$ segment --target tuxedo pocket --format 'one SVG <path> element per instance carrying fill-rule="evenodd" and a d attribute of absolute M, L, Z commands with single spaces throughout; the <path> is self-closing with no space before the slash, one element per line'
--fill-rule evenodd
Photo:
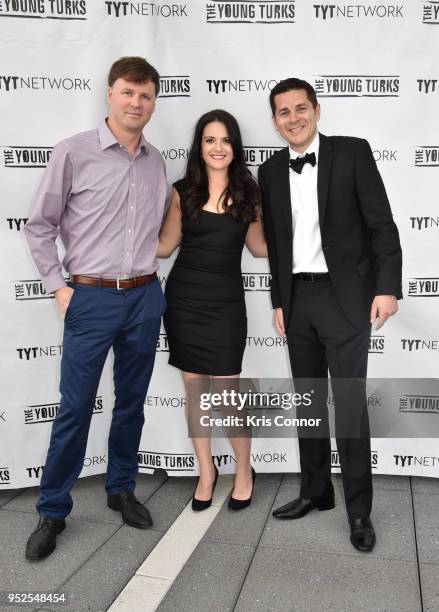
<path fill-rule="evenodd" d="M 359 276 L 362 277 L 367 275 L 370 271 L 372 267 L 371 260 L 367 259 L 356 265 L 356 269 Z"/>

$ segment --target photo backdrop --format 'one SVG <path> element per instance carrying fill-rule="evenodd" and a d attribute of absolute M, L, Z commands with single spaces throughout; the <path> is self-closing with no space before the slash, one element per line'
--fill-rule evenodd
<path fill-rule="evenodd" d="M 371 2 L 316 4 L 309 0 L 251 1 L 189 0 L 170 4 L 162 0 L 151 2 L 118 2 L 99 0 L 0 0 L 0 181 L 2 196 L 0 283 L 1 321 L 0 488 L 35 486 L 41 477 L 52 424 L 60 399 L 58 387 L 63 328 L 53 297 L 46 295 L 25 243 L 23 229 L 29 213 L 31 199 L 55 143 L 75 133 L 96 127 L 105 115 L 106 76 L 112 61 L 124 55 L 143 55 L 160 71 L 162 91 L 153 117 L 144 134 L 163 154 L 170 183 L 182 176 L 194 124 L 202 112 L 221 107 L 236 115 L 242 130 L 248 164 L 253 169 L 283 145 L 272 125 L 268 101 L 269 89 L 281 79 L 297 75 L 315 85 L 322 107 L 320 130 L 326 134 L 354 135 L 368 139 L 386 186 L 404 251 L 403 296 L 399 314 L 371 337 L 369 376 L 404 379 L 381 401 L 371 402 L 369 414 L 386 414 L 408 432 L 406 437 L 372 440 L 372 463 L 375 473 L 439 476 L 439 396 L 433 385 L 427 394 L 422 379 L 437 377 L 439 340 L 439 214 L 438 210 L 439 142 L 438 104 L 439 88 L 439 4 L 433 1 Z M 184 395 L 180 373 L 168 364 L 167 339 L 163 332 L 158 343 L 156 366 L 145 405 L 146 420 L 139 453 L 139 468 L 144 473 L 161 467 L 174 476 L 198 473 L 184 418 Z M 287 349 L 274 330 L 268 288 L 268 264 L 244 251 L 242 265 L 248 312 L 248 339 L 242 375 L 249 378 L 289 378 Z M 106 471 L 107 440 L 113 397 L 110 355 L 101 381 L 82 476 Z M 300 471 L 296 440 L 256 439 L 253 444 L 253 463 L 257 471 Z M 221 472 L 232 472 L 234 460 L 226 440 L 214 440 L 213 453 Z M 163 287 L 174 258 L 161 262 L 159 274 Z M 338 458 L 334 442 L 333 469 L 338 470 Z"/>

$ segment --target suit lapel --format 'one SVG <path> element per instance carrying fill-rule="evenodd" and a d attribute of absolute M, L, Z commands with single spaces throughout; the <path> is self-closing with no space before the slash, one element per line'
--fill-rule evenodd
<path fill-rule="evenodd" d="M 278 164 L 277 177 L 278 181 L 277 188 L 277 192 L 278 200 L 282 209 L 287 229 L 288 229 L 290 240 L 292 240 L 292 217 L 291 200 L 289 176 L 289 148 L 287 147 L 282 149 L 278 158 Z"/>
<path fill-rule="evenodd" d="M 323 228 L 324 219 L 327 206 L 328 188 L 332 162 L 332 150 L 333 148 L 330 139 L 322 134 L 319 134 L 320 140 L 319 146 L 318 167 L 318 175 L 317 184 L 318 202 L 320 227 Z"/>

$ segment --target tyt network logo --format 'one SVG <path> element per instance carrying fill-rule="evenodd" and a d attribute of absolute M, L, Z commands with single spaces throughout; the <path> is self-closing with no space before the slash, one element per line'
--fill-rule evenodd
<path fill-rule="evenodd" d="M 161 154 L 164 160 L 187 160 L 189 156 L 189 149 L 183 148 L 169 148 L 171 149 L 161 150 Z"/>
<path fill-rule="evenodd" d="M 246 341 L 247 346 L 252 347 L 276 348 L 283 347 L 287 345 L 287 339 L 283 337 L 256 337 L 248 336 Z"/>
<path fill-rule="evenodd" d="M 279 81 L 273 79 L 267 80 L 241 79 L 236 80 L 220 79 L 207 79 L 206 81 L 209 93 L 221 94 L 222 93 L 231 93 L 238 92 L 236 93 L 259 92 L 269 92 Z"/>
<path fill-rule="evenodd" d="M 402 350 L 408 350 L 409 352 L 416 351 L 435 351 L 439 350 L 439 341 L 436 339 L 429 339 L 427 340 L 423 339 L 409 338 L 411 339 L 401 338 Z"/>
<path fill-rule="evenodd" d="M 423 4 L 423 10 L 422 21 L 424 24 L 435 25 L 439 25 L 439 0 L 429 0 Z"/>
<path fill-rule="evenodd" d="M 394 162 L 398 161 L 397 158 L 397 150 L 389 149 L 373 149 L 373 155 L 376 162 Z"/>
<path fill-rule="evenodd" d="M 431 145 L 429 146 L 420 146 L 416 147 L 415 152 L 415 161 L 414 165 L 417 167 L 439 167 L 439 145 Z"/>
<path fill-rule="evenodd" d="M 418 87 L 418 91 L 426 94 L 439 92 L 439 79 L 417 79 Z M 438 5 L 439 7 L 439 2 Z"/>
<path fill-rule="evenodd" d="M 86 0 L 3 0 L 0 4 L 0 17 L 37 18 L 41 19 L 76 20 L 87 20 L 86 14 L 87 10 L 86 4 Z"/>
<path fill-rule="evenodd" d="M 439 457 L 419 456 L 410 456 L 394 455 L 395 465 L 402 468 L 407 467 L 415 466 L 417 465 L 425 467 L 437 467 L 439 464 Z"/>
<path fill-rule="evenodd" d="M 155 396 L 147 395 L 145 399 L 144 405 L 150 407 L 170 408 L 168 407 L 176 408 L 183 408 L 186 404 L 186 398 L 183 396 Z"/>
<path fill-rule="evenodd" d="M 268 273 L 242 273 L 244 291 L 263 291 L 265 292 L 270 290 L 270 283 L 271 275 Z"/>
<path fill-rule="evenodd" d="M 382 3 L 378 5 L 374 4 L 358 5 L 346 4 L 342 5 L 328 4 L 314 4 L 315 18 L 324 20 L 331 19 L 356 19 L 369 18 L 388 19 L 403 18 L 403 5 L 385 5 Z"/>
<path fill-rule="evenodd" d="M 156 2 L 139 2 L 117 1 L 105 1 L 108 15 L 117 18 L 128 16 L 153 17 L 166 18 L 174 18 L 187 17 L 187 4 L 163 4 Z"/>
<path fill-rule="evenodd" d="M 160 92 L 158 97 L 162 98 L 171 97 L 191 97 L 190 78 L 187 74 L 182 76 L 160 76 Z"/>
<path fill-rule="evenodd" d="M 416 278 L 409 279 L 409 283 L 408 296 L 413 297 L 439 297 L 439 277 L 422 277 Z"/>
<path fill-rule="evenodd" d="M 40 347 L 39 346 L 33 347 L 26 347 L 16 348 L 17 353 L 20 360 L 24 360 L 29 361 L 32 359 L 57 356 L 62 354 L 62 345 L 50 345 L 52 346 Z"/>
<path fill-rule="evenodd" d="M 244 155 L 247 167 L 258 166 L 270 158 L 273 154 L 282 149 L 282 147 L 275 147 L 257 146 L 253 147 L 249 146 L 244 146 Z"/>
<path fill-rule="evenodd" d="M 10 146 L 8 147 L 2 147 L 3 150 L 2 161 L 5 168 L 44 168 L 49 161 L 53 147 L 36 147 Z"/>
<path fill-rule="evenodd" d="M 399 411 L 402 412 L 414 413 L 439 414 L 439 396 L 419 395 L 401 395 L 399 401 Z"/>
<path fill-rule="evenodd" d="M 26 224 L 28 220 L 28 218 L 6 218 L 6 220 L 8 224 L 9 230 L 17 231 L 21 231 L 24 227 Z"/>
<path fill-rule="evenodd" d="M 206 3 L 206 22 L 213 24 L 229 24 L 233 23 L 248 24 L 290 24 L 295 23 L 295 0 L 280 0 L 276 1 L 270 0 L 266 2 L 259 0 L 254 2 L 247 0 L 241 2 L 237 0 L 228 1 L 218 0 L 214 0 Z"/>
<path fill-rule="evenodd" d="M 410 225 L 411 229 L 415 229 L 419 231 L 432 228 L 437 229 L 439 228 L 439 217 L 434 218 L 434 217 L 425 216 L 423 217 L 409 217 L 410 221 Z M 438 279 L 433 279 L 436 280 Z"/>
<path fill-rule="evenodd" d="M 91 91 L 90 83 L 90 79 L 74 77 L 34 76 L 6 75 L 0 75 L 0 93 L 24 89 L 39 90 L 85 91 Z"/>
<path fill-rule="evenodd" d="M 315 88 L 316 92 L 319 97 L 398 97 L 400 89 L 400 77 L 396 75 L 319 75 L 315 77 Z"/>

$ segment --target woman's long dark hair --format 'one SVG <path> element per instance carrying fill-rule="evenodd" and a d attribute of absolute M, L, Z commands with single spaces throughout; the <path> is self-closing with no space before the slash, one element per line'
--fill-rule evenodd
<path fill-rule="evenodd" d="M 209 112 L 201 116 L 196 125 L 187 164 L 185 179 L 187 188 L 182 206 L 182 213 L 196 220 L 201 209 L 209 199 L 208 179 L 201 151 L 202 137 L 206 125 L 215 121 L 221 122 L 226 128 L 233 152 L 233 159 L 228 168 L 228 184 L 220 198 L 220 206 L 235 219 L 247 223 L 255 221 L 260 204 L 260 197 L 258 185 L 246 166 L 240 130 L 236 119 L 229 113 L 223 110 L 217 109 Z M 232 202 L 232 206 L 228 206 L 228 202 Z"/>

